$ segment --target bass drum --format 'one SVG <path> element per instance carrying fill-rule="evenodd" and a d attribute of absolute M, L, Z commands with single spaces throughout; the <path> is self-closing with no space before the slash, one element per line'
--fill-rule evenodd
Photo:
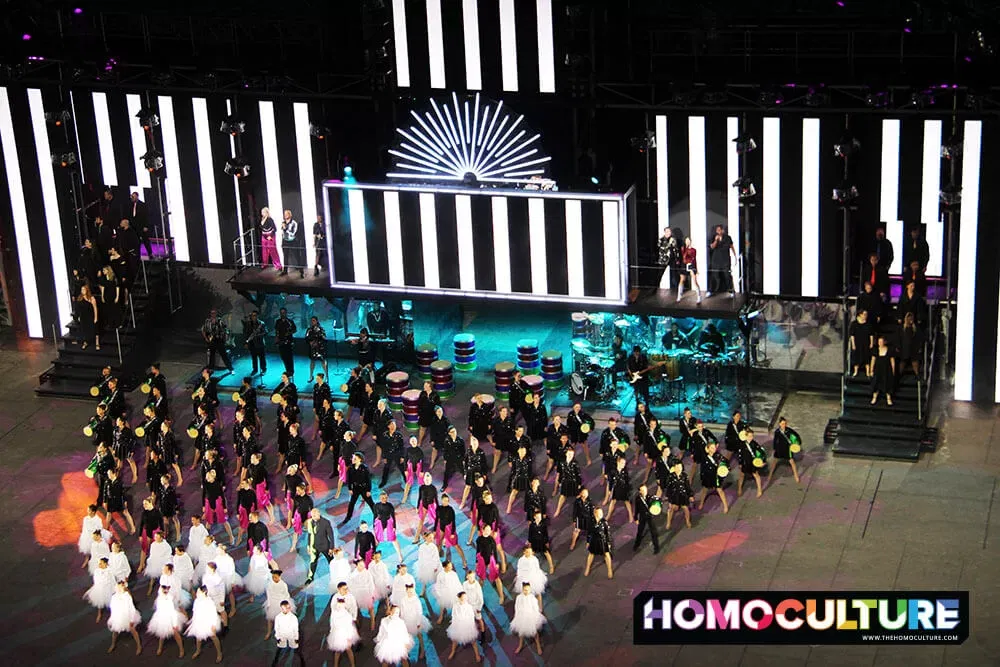
<path fill-rule="evenodd" d="M 670 381 L 676 380 L 681 375 L 680 366 L 680 358 L 675 356 L 676 357 L 667 357 L 662 372 L 664 377 Z"/>

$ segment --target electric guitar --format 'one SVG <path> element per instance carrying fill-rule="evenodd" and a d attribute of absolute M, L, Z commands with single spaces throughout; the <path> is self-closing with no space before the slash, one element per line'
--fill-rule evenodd
<path fill-rule="evenodd" d="M 667 361 L 662 361 L 653 364 L 646 368 L 640 371 L 632 372 L 629 380 L 629 384 L 634 384 L 646 373 L 656 368 L 661 367 L 666 365 Z"/>

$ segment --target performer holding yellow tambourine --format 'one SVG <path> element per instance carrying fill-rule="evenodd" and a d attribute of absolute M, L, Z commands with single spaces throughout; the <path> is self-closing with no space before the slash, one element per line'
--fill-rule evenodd
<path fill-rule="evenodd" d="M 797 485 L 800 480 L 794 456 L 802 450 L 801 439 L 798 433 L 788 426 L 786 418 L 782 416 L 779 420 L 773 436 L 773 455 L 767 479 L 768 486 L 778 462 L 787 461 L 791 468 Z"/>

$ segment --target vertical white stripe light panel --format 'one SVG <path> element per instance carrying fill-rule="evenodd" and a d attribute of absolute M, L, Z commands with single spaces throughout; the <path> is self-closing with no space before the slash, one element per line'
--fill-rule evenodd
<path fill-rule="evenodd" d="M 401 231 L 401 223 L 399 203 L 399 195 L 397 191 L 387 191 L 383 194 L 386 229 L 386 234 L 388 257 L 393 258 L 401 258 L 403 254 L 403 247 Z M 393 260 L 389 261 L 389 284 L 398 287 L 405 287 L 405 281 L 402 261 Z"/>
<path fill-rule="evenodd" d="M 431 193 L 419 193 L 419 202 L 424 278 L 425 287 L 431 289 L 440 289 L 437 237 L 436 216 L 436 196 Z"/>
<path fill-rule="evenodd" d="M 621 282 L 623 257 L 621 245 L 623 241 L 620 224 L 621 220 L 620 202 L 614 201 L 604 201 L 602 205 L 603 229 L 605 292 L 605 297 L 611 299 L 623 299 L 623 286 Z"/>
<path fill-rule="evenodd" d="M 670 225 L 669 203 L 668 155 L 667 116 L 663 115 L 657 115 L 655 119 L 655 130 L 656 152 L 655 160 L 657 176 L 657 199 L 658 233 Z M 678 243 L 682 243 L 682 239 L 678 239 Z"/>
<path fill-rule="evenodd" d="M 0 139 L 7 177 L 15 236 L 17 254 L 23 290 L 28 335 L 33 338 L 43 337 L 42 325 L 35 273 L 35 265 L 30 243 L 30 232 L 26 207 L 24 198 L 19 159 L 16 144 L 9 97 L 7 88 L 0 86 Z"/>
<path fill-rule="evenodd" d="M 544 200 L 537 198 L 531 198 L 528 202 L 530 261 L 532 285 L 532 293 L 542 295 L 548 294 L 544 204 Z"/>
<path fill-rule="evenodd" d="M 474 291 L 476 287 L 475 280 L 475 264 L 473 252 L 473 237 L 471 203 L 470 195 L 456 195 L 455 199 L 458 247 L 459 254 L 458 258 L 460 279 L 460 288 L 464 291 Z"/>
<path fill-rule="evenodd" d="M 707 222 L 707 182 L 705 157 L 706 143 L 705 116 L 692 116 L 688 118 L 689 130 L 689 193 L 690 227 L 689 234 L 693 246 L 697 251 L 697 261 L 700 273 L 703 279 L 699 281 L 703 289 L 707 288 L 704 277 L 708 275 Z"/>
<path fill-rule="evenodd" d="M 112 140 L 110 120 L 106 94 L 102 92 L 93 92 L 92 96 L 102 172 L 103 181 L 105 186 L 118 186 L 115 157 L 115 152 Z M 118 221 L 106 221 L 117 225 Z"/>
<path fill-rule="evenodd" d="M 482 90 L 481 61 L 477 0 L 463 0 L 463 18 L 465 57 L 466 85 L 469 90 Z"/>
<path fill-rule="evenodd" d="M 502 87 L 505 92 L 518 92 L 518 80 L 515 13 L 515 7 L 514 0 L 499 0 L 501 53 Z"/>
<path fill-rule="evenodd" d="M 152 187 L 150 175 L 141 158 L 147 151 L 147 145 L 145 133 L 139 121 L 136 117 L 142 107 L 142 100 L 138 94 L 126 94 L 126 103 L 130 121 L 129 125 L 133 156 L 137 178 L 137 185 L 147 189 Z"/>
<path fill-rule="evenodd" d="M 293 110 L 296 138 L 296 144 L 299 174 L 300 199 L 302 203 L 300 230 L 304 236 L 308 266 L 315 266 L 316 251 L 315 242 L 312 230 L 318 214 L 315 187 L 308 103 L 302 102 L 293 103 Z M 324 224 L 330 224 L 328 220 Z"/>
<path fill-rule="evenodd" d="M 215 164 L 212 153 L 207 104 L 206 98 L 193 98 L 192 101 L 199 169 L 201 184 L 208 257 L 210 263 L 223 264 L 223 255 L 215 177 Z"/>
<path fill-rule="evenodd" d="M 892 244 L 894 251 L 894 259 L 888 271 L 892 274 L 902 273 L 903 223 L 898 218 L 899 173 L 900 119 L 884 119 L 882 125 L 881 185 L 880 208 L 880 221 L 886 225 L 886 237 Z"/>
<path fill-rule="evenodd" d="M 247 258 L 246 242 L 244 236 L 245 232 L 242 211 L 242 206 L 239 179 L 235 174 L 232 178 L 233 182 L 236 206 L 236 211 L 239 233 L 239 242 L 241 258 Z M 230 157 L 236 157 L 236 146 L 234 137 L 231 134 L 229 138 L 230 148 Z M 232 100 L 226 99 L 226 109 L 227 117 L 232 116 Z M 255 262 L 254 257 L 249 257 L 249 263 Z"/>
<path fill-rule="evenodd" d="M 568 296 L 573 297 L 584 297 L 583 280 L 583 241 L 582 218 L 582 202 L 578 200 L 565 200 L 566 240 L 568 287 Z"/>
<path fill-rule="evenodd" d="M 69 91 L 70 107 L 73 119 L 73 124 L 76 148 L 77 161 L 81 183 L 86 184 L 85 171 L 82 160 L 82 152 L 80 148 L 79 134 L 76 121 L 77 117 L 75 105 L 75 99 L 72 90 Z M 133 112 L 130 111 L 130 118 L 134 118 Z M 142 167 L 140 162 L 139 167 Z"/>
<path fill-rule="evenodd" d="M 512 292 L 511 281 L 510 252 L 510 245 L 507 201 L 506 197 L 491 197 L 494 245 L 494 256 L 496 279 L 496 292 L 507 293 Z"/>
<path fill-rule="evenodd" d="M 180 175 L 182 167 L 180 163 L 172 99 L 167 96 L 158 96 L 158 103 L 163 143 L 163 153 L 166 171 L 168 175 L 164 180 L 167 197 L 169 216 L 169 235 L 173 237 L 175 256 L 178 261 L 190 261 L 182 185 Z"/>
<path fill-rule="evenodd" d="M 367 247 L 365 209 L 363 191 L 359 189 L 349 189 L 348 194 L 348 204 L 350 224 L 355 283 L 365 284 L 370 283 Z"/>
<path fill-rule="evenodd" d="M 66 257 L 63 239 L 57 192 L 41 91 L 37 89 L 29 89 L 27 93 L 34 134 L 39 173 L 42 187 L 43 204 L 50 251 L 51 269 L 53 274 L 60 331 L 63 335 L 68 332 L 68 325 L 72 318 L 72 309 Z"/>
<path fill-rule="evenodd" d="M 277 147 L 276 128 L 273 103 L 269 101 L 259 101 L 259 110 L 267 199 L 267 207 L 273 220 L 275 220 L 277 228 L 277 249 L 282 266 L 286 265 L 283 250 L 283 235 L 281 231 L 281 223 L 283 216 L 282 191 Z"/>
<path fill-rule="evenodd" d="M 409 63 L 405 4 L 405 0 L 392 0 L 394 44 L 396 67 L 396 80 L 399 87 L 410 87 Z"/>
<path fill-rule="evenodd" d="M 767 117 L 763 119 L 762 160 L 763 164 L 762 193 L 762 228 L 763 290 L 765 294 L 774 295 L 780 294 L 781 237 L 780 226 L 780 119 L 776 117 Z"/>
<path fill-rule="evenodd" d="M 736 256 L 732 260 L 731 271 L 734 278 L 733 284 L 735 293 L 741 292 L 742 286 L 742 267 L 740 267 L 738 258 L 742 255 L 744 248 L 742 240 L 738 189 L 732 186 L 740 177 L 740 161 L 735 140 L 738 138 L 740 129 L 740 119 L 736 117 L 727 117 L 727 176 L 726 180 L 727 194 L 727 210 L 728 232 L 735 244 Z"/>
<path fill-rule="evenodd" d="M 960 211 L 958 273 L 956 292 L 957 296 L 954 389 L 954 400 L 972 401 L 977 255 L 982 127 L 982 121 L 964 121 L 964 141 L 962 157 L 962 205 Z"/>
<path fill-rule="evenodd" d="M 801 295 L 814 297 L 818 296 L 819 286 L 819 242 L 820 208 L 819 196 L 820 192 L 820 122 L 818 118 L 804 118 L 802 130 L 803 139 L 802 186 Z"/>
<path fill-rule="evenodd" d="M 442 89 L 446 87 L 445 78 L 444 45 L 441 0 L 426 0 L 426 10 L 430 74 L 431 88 Z"/>
<path fill-rule="evenodd" d="M 555 93 L 555 87 L 554 42 L 553 27 L 552 0 L 537 0 L 536 6 L 539 67 L 539 91 L 543 93 Z"/>
<path fill-rule="evenodd" d="M 929 250 L 929 260 L 925 272 L 927 276 L 941 276 L 944 246 L 944 225 L 941 219 L 939 193 L 940 195 L 941 167 L 942 120 L 924 120 L 924 129 L 921 202 L 921 221 L 925 227 L 925 237 Z"/>

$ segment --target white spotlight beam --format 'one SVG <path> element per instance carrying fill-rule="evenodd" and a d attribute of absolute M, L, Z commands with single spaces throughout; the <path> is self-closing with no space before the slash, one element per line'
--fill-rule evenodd
<path fill-rule="evenodd" d="M 212 155 L 207 102 L 205 98 L 193 98 L 192 100 L 197 150 L 205 221 L 206 238 L 209 262 L 216 264 L 223 263 L 222 246 L 215 177 L 216 166 Z"/>
<path fill-rule="evenodd" d="M 921 202 L 921 221 L 924 225 L 929 251 L 929 260 L 925 272 L 927 276 L 940 276 L 942 272 L 942 261 L 944 249 L 944 226 L 941 220 L 939 199 L 941 175 L 941 157 L 940 153 L 943 129 L 941 120 L 924 120 L 924 127 Z"/>
<path fill-rule="evenodd" d="M 318 214 L 316 198 L 314 166 L 313 164 L 308 103 L 302 102 L 295 102 L 293 106 L 299 177 L 300 197 L 302 204 L 300 231 L 304 236 L 306 249 L 308 266 L 315 266 L 316 249 L 312 228 L 317 219 Z"/>
<path fill-rule="evenodd" d="M 164 180 L 167 196 L 169 215 L 169 233 L 173 238 L 176 260 L 185 262 L 190 261 L 188 238 L 182 186 L 180 172 L 183 167 L 180 163 L 172 98 L 168 96 L 158 96 L 158 103 L 165 165 L 168 176 Z"/>
<path fill-rule="evenodd" d="M 780 119 L 776 117 L 765 117 L 763 121 L 762 157 L 763 163 L 762 195 L 763 261 L 763 290 L 765 294 L 775 295 L 780 294 L 781 235 L 780 230 Z"/>
<path fill-rule="evenodd" d="M 819 242 L 820 208 L 819 196 L 820 180 L 820 122 L 818 118 L 804 118 L 802 129 L 803 136 L 802 183 L 801 295 L 814 297 L 818 296 L 819 286 Z"/>
<path fill-rule="evenodd" d="M 903 224 L 898 215 L 900 127 L 900 119 L 884 119 L 882 125 L 881 185 L 880 208 L 880 220 L 886 224 L 886 238 L 890 240 L 895 250 L 893 261 L 889 268 L 890 273 L 897 274 L 902 272 Z"/>
<path fill-rule="evenodd" d="M 977 250 L 978 236 L 982 121 L 965 121 L 962 160 L 962 206 L 960 211 L 958 261 L 959 271 L 956 290 L 957 298 L 954 391 L 955 400 L 972 401 L 976 294 Z"/>

